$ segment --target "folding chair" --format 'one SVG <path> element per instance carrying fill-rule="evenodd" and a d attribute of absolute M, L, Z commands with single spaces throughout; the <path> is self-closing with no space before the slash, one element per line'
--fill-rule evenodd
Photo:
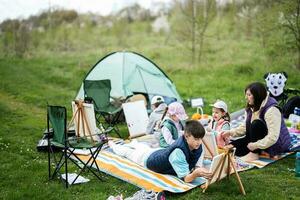
<path fill-rule="evenodd" d="M 70 185 L 74 184 L 79 177 L 82 172 L 86 169 L 91 172 L 100 180 L 102 180 L 98 174 L 92 170 L 92 165 L 95 165 L 99 173 L 100 171 L 96 162 L 96 158 L 98 155 L 104 143 L 107 142 L 107 138 L 103 138 L 98 141 L 89 140 L 88 138 L 80 137 L 68 137 L 67 124 L 67 112 L 65 107 L 48 105 L 47 108 L 47 119 L 48 141 L 48 168 L 49 180 L 54 178 L 58 174 L 62 181 L 64 172 L 66 188 L 68 188 L 68 160 L 70 159 L 75 165 L 81 169 L 77 175 L 70 184 Z M 80 157 L 75 154 L 75 150 L 79 150 L 77 149 L 83 150 L 84 149 L 88 150 L 91 156 L 85 163 Z M 51 170 L 51 165 L 53 161 L 55 166 L 54 171 Z M 50 123 L 52 127 L 50 130 Z M 55 151 L 59 150 L 59 152 Z"/>
<path fill-rule="evenodd" d="M 118 119 L 121 113 L 122 107 L 120 106 L 118 107 L 112 104 L 110 100 L 111 98 L 110 94 L 111 88 L 111 82 L 108 78 L 104 80 L 85 80 L 84 82 L 84 86 L 85 98 L 92 99 L 94 104 L 95 110 L 96 116 L 97 114 L 96 120 L 97 118 L 98 123 L 101 123 L 100 119 L 101 115 L 104 119 L 109 125 L 110 126 L 105 128 L 112 128 L 118 135 L 121 138 L 118 128 L 116 125 Z"/>

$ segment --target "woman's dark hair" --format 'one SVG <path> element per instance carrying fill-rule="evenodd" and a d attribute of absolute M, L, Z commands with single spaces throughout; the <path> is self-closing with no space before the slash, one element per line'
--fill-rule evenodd
<path fill-rule="evenodd" d="M 255 82 L 250 84 L 245 88 L 245 95 L 247 90 L 251 90 L 250 91 L 254 98 L 254 105 L 249 105 L 247 102 L 246 109 L 253 108 L 254 111 L 260 110 L 259 109 L 264 99 L 266 98 L 267 94 L 267 90 L 264 84 L 263 84 L 259 82 Z"/>
<path fill-rule="evenodd" d="M 186 120 L 185 133 L 192 135 L 195 138 L 203 138 L 205 134 L 205 130 L 202 125 L 201 125 L 199 121 L 195 120 L 188 120 L 187 122 Z"/>

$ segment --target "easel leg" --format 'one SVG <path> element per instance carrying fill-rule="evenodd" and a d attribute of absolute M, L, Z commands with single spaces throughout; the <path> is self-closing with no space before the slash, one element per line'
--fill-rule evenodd
<path fill-rule="evenodd" d="M 244 188 L 239 175 L 237 171 L 236 170 L 234 163 L 235 162 L 233 162 L 231 157 L 229 157 L 231 165 L 232 165 L 233 169 L 238 181 L 241 193 L 244 195 L 246 195 Z"/>
<path fill-rule="evenodd" d="M 239 175 L 235 167 L 235 165 L 233 161 L 231 156 L 231 152 L 228 150 L 222 158 L 218 164 L 215 170 L 212 175 L 211 180 L 208 180 L 205 185 L 206 186 L 202 186 L 203 192 L 204 193 L 208 187 L 211 183 L 211 182 L 214 178 L 217 172 L 218 172 L 219 172 L 216 181 L 220 180 L 222 172 L 223 172 L 224 165 L 227 161 L 228 162 L 227 169 L 225 169 L 228 177 L 230 176 L 231 171 L 231 167 L 233 168 L 235 175 L 237 178 L 239 185 L 240 190 L 243 195 L 246 195 L 243 184 L 242 183 Z M 220 168 L 221 168 L 220 171 L 218 171 L 219 169 Z"/>
<path fill-rule="evenodd" d="M 226 157 L 229 155 L 225 154 L 222 159 L 221 162 L 222 163 L 221 168 L 218 175 L 217 181 L 219 181 L 221 179 L 221 175 L 223 171 L 224 165 L 226 161 Z"/>
<path fill-rule="evenodd" d="M 202 187 L 203 189 L 202 193 L 203 192 L 204 193 L 210 184 L 212 179 L 214 178 L 220 167 L 222 168 L 224 168 L 220 166 L 224 164 L 223 159 L 225 158 L 223 157 L 222 159 L 218 164 L 216 168 L 212 174 L 212 175 L 211 179 L 206 182 L 205 186 Z M 218 180 L 217 178 L 216 180 Z"/>
<path fill-rule="evenodd" d="M 229 179 L 231 171 L 230 164 L 230 160 L 231 156 L 228 152 L 227 159 L 228 164 L 227 173 L 227 178 Z"/>

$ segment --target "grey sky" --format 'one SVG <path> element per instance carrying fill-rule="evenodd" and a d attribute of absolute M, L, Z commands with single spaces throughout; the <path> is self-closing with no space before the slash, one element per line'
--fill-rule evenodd
<path fill-rule="evenodd" d="M 0 0 L 0 23 L 6 19 L 26 18 L 31 15 L 35 15 L 49 9 L 49 7 L 56 8 L 61 8 L 74 9 L 81 13 L 91 12 L 106 15 L 113 11 L 119 10 L 119 9 L 136 2 L 142 6 L 142 7 L 149 8 L 160 2 L 171 2 L 171 0 Z"/>

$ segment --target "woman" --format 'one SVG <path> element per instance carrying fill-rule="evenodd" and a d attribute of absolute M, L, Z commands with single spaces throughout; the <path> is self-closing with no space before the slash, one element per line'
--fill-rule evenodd
<path fill-rule="evenodd" d="M 275 99 L 269 96 L 265 86 L 261 83 L 255 82 L 248 85 L 245 89 L 245 97 L 247 102 L 246 111 L 246 119 L 245 123 L 234 129 L 228 131 L 224 131 L 221 136 L 226 137 L 230 136 L 237 137 L 245 135 L 243 138 L 232 141 L 231 143 L 236 149 L 236 156 L 243 156 L 242 159 L 246 161 L 252 161 L 258 159 L 259 154 L 263 151 L 267 152 L 270 156 L 274 156 L 280 153 L 288 151 L 291 140 L 288 130 L 284 123 L 283 118 L 280 111 L 277 106 L 277 103 Z"/>

